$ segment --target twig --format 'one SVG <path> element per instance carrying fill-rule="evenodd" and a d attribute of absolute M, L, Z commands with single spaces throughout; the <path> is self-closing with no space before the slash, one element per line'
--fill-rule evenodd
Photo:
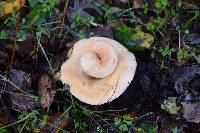
<path fill-rule="evenodd" d="M 50 69 L 50 70 L 54 76 L 54 71 L 49 59 L 48 58 L 41 43 L 40 42 L 40 38 L 37 37 L 38 43 L 38 44 L 40 47 L 49 65 Z"/>
<path fill-rule="evenodd" d="M 178 46 L 178 50 L 180 50 L 181 46 L 181 37 L 180 28 L 178 32 L 179 34 L 179 41 Z"/>
<path fill-rule="evenodd" d="M 12 54 L 10 64 L 11 67 L 12 65 L 12 64 L 14 57 L 16 49 L 17 42 L 17 38 L 19 29 L 20 21 L 20 12 L 19 15 L 17 19 L 17 21 L 15 27 L 16 27 L 15 31 L 16 33 L 14 41 L 12 50 Z"/>
<path fill-rule="evenodd" d="M 65 7 L 64 8 L 62 21 L 61 25 L 63 26 L 65 21 L 65 17 L 66 15 L 67 9 L 69 2 L 69 0 L 67 0 L 65 3 Z M 59 34 L 58 36 L 60 39 L 60 37 L 62 33 L 63 29 L 61 29 Z"/>
<path fill-rule="evenodd" d="M 2 79 L 1 80 L 8 82 L 10 84 L 18 90 L 22 92 L 28 96 L 32 97 L 32 95 L 24 91 L 17 86 L 12 82 L 5 77 L 1 75 L 0 76 Z"/>

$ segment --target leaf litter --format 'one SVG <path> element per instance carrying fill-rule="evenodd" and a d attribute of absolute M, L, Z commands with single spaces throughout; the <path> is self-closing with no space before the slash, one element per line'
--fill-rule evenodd
<path fill-rule="evenodd" d="M 67 2 L 51 0 L 47 2 L 36 0 L 37 1 L 28 0 L 20 11 L 6 16 L 0 20 L 0 84 L 3 103 L 0 112 L 0 124 L 7 125 L 20 121 L 9 121 L 9 119 L 16 120 L 20 114 L 33 114 L 29 119 L 25 119 L 24 123 L 17 125 L 22 128 L 17 130 L 26 132 L 30 129 L 35 128 L 42 132 L 58 132 L 63 131 L 78 132 L 82 131 L 95 132 L 114 132 L 119 130 L 123 131 L 122 126 L 116 127 L 113 122 L 114 117 L 119 117 L 128 114 L 134 114 L 130 120 L 130 129 L 126 128 L 130 132 L 144 131 L 151 132 L 198 132 L 200 120 L 200 94 L 199 43 L 199 15 L 196 10 L 200 7 L 199 3 L 195 2 L 185 1 L 181 3 L 174 1 L 162 0 L 141 1 L 135 0 L 130 2 L 118 0 L 76 0 Z M 69 92 L 70 88 L 66 89 L 59 80 L 59 76 L 51 75 L 49 70 L 50 64 L 55 72 L 59 74 L 60 67 L 69 54 L 68 52 L 76 41 L 91 36 L 102 36 L 112 38 L 120 42 L 136 55 L 138 66 L 134 81 L 123 95 L 111 103 L 96 107 L 92 107 L 84 104 L 71 96 Z M 13 63 L 10 65 L 10 60 L 13 50 L 13 41 L 17 41 Z M 17 19 L 19 19 L 19 36 L 15 33 Z M 86 115 L 79 107 L 88 109 L 92 115 Z M 37 42 L 42 43 L 43 51 L 40 50 Z M 165 49 L 166 54 L 160 54 L 159 49 Z M 42 125 L 37 127 L 34 121 L 40 121 Z M 174 49 L 168 52 L 167 46 Z M 12 131 L 16 131 L 15 127 L 10 126 Z M 66 107 L 71 107 L 66 114 Z M 185 56 L 188 52 L 192 56 Z M 0 15 L 2 15 L 2 11 L 0 6 Z M 180 59 L 180 52 L 182 56 Z"/>

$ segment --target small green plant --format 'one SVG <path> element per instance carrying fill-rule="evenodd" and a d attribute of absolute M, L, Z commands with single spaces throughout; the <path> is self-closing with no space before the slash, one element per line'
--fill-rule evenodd
<path fill-rule="evenodd" d="M 29 0 L 30 5 L 32 9 L 28 16 L 29 16 L 30 23 L 34 25 L 40 25 L 45 22 L 46 22 L 48 17 L 51 13 L 52 9 L 56 6 L 57 2 L 56 0 Z"/>
<path fill-rule="evenodd" d="M 177 106 L 176 101 L 176 97 L 168 97 L 168 99 L 164 100 L 165 101 L 161 104 L 161 108 L 167 112 L 173 115 L 177 114 L 180 109 L 180 108 L 181 107 Z"/>
<path fill-rule="evenodd" d="M 53 8 L 56 3 L 56 0 L 28 0 L 31 7 L 32 8 L 33 8 L 37 5 L 41 5 L 42 9 L 43 14 L 44 13 L 50 11 L 52 8 L 52 6 Z"/>
<path fill-rule="evenodd" d="M 192 57 L 192 54 L 187 51 L 186 49 L 182 48 L 178 51 L 178 60 L 181 61 Z"/>
<path fill-rule="evenodd" d="M 8 34 L 5 30 L 1 30 L 0 33 L 0 39 L 7 39 L 8 38 Z"/>
<path fill-rule="evenodd" d="M 94 36 L 94 33 L 93 32 L 87 33 L 83 30 L 79 30 L 78 34 L 77 35 L 80 40 L 85 38 Z"/>
<path fill-rule="evenodd" d="M 166 8 L 166 7 L 169 3 L 169 1 L 167 0 L 156 0 L 155 2 L 155 6 L 157 9 Z"/>
<path fill-rule="evenodd" d="M 86 38 L 86 32 L 85 34 L 84 30 L 79 30 L 78 34 L 77 35 L 80 40 Z"/>
<path fill-rule="evenodd" d="M 132 28 L 126 26 L 126 25 L 123 24 L 121 25 L 116 28 L 115 35 L 115 39 L 125 45 L 129 45 L 127 44 L 132 42 L 130 42 L 131 37 L 134 32 Z"/>
<path fill-rule="evenodd" d="M 157 28 L 156 27 L 152 22 L 148 22 L 145 26 L 146 26 L 147 30 L 153 31 Z"/>
<path fill-rule="evenodd" d="M 135 129 L 137 130 L 133 133 L 156 133 L 158 129 L 158 125 L 156 124 L 144 124 L 141 128 Z"/>
<path fill-rule="evenodd" d="M 38 117 L 36 116 L 40 113 L 36 110 L 33 110 L 33 111 L 29 113 L 30 112 L 24 112 L 18 116 L 18 121 L 25 121 L 20 130 L 21 133 L 25 128 L 26 131 L 30 131 L 33 126 L 37 123 Z"/>
<path fill-rule="evenodd" d="M 93 115 L 93 112 L 83 107 L 74 107 L 72 108 L 71 108 L 69 112 L 73 118 L 74 119 L 75 129 L 77 133 L 80 133 L 88 131 L 86 130 L 88 126 L 87 119 L 83 119 L 86 117 L 89 117 Z"/>
<path fill-rule="evenodd" d="M 94 17 L 93 16 L 87 17 L 82 17 L 78 11 L 74 16 L 73 19 L 73 21 L 71 25 L 71 29 L 72 27 L 73 29 L 76 28 L 83 26 L 91 26 L 92 24 L 93 22 L 94 24 Z"/>
<path fill-rule="evenodd" d="M 18 16 L 19 16 L 19 13 L 13 12 L 12 11 L 12 15 L 5 20 L 4 23 L 5 25 L 10 26 L 14 26 L 16 24 Z"/>
<path fill-rule="evenodd" d="M 178 129 L 177 126 L 172 129 L 172 133 L 178 133 Z"/>
<path fill-rule="evenodd" d="M 158 15 L 155 22 L 156 24 L 156 29 L 158 30 L 162 29 L 162 28 L 164 25 L 164 20 L 159 16 Z"/>
<path fill-rule="evenodd" d="M 165 66 L 165 61 L 162 60 L 160 64 L 160 69 L 168 68 Z"/>
<path fill-rule="evenodd" d="M 147 25 L 145 25 L 147 30 L 152 31 L 156 31 L 154 30 L 159 31 L 161 31 L 159 30 L 163 28 L 165 24 L 164 25 L 164 20 L 159 16 L 158 15 L 154 22 L 149 22 L 145 24 Z"/>
<path fill-rule="evenodd" d="M 147 14 L 149 10 L 149 6 L 148 3 L 144 3 L 142 6 L 143 12 L 145 14 Z"/>
<path fill-rule="evenodd" d="M 115 127 L 116 125 L 121 133 L 127 132 L 132 125 L 133 121 L 132 117 L 129 115 L 124 115 L 123 118 L 124 119 L 117 117 L 114 118 L 114 121 Z"/>
<path fill-rule="evenodd" d="M 107 8 L 106 6 L 104 10 L 105 10 L 104 18 L 108 24 L 109 23 L 111 22 L 120 16 L 120 12 L 121 14 L 123 10 L 119 8 L 115 7 L 111 7 L 107 6 Z"/>
<path fill-rule="evenodd" d="M 174 48 L 170 48 L 169 45 L 164 46 L 166 47 L 160 48 L 159 53 L 160 51 L 160 53 L 163 57 L 170 56 L 171 56 L 172 53 L 176 51 L 175 50 Z"/>
<path fill-rule="evenodd" d="M 174 48 L 170 48 L 169 45 L 168 43 L 168 45 L 164 46 L 166 47 L 160 48 L 159 53 L 162 55 L 163 59 L 161 62 L 160 67 L 160 69 L 166 68 L 165 65 L 165 60 L 167 57 L 171 57 L 171 54 L 176 51 L 175 50 Z"/>
<path fill-rule="evenodd" d="M 85 121 L 76 121 L 75 124 L 75 129 L 77 132 L 81 132 L 82 133 L 88 131 L 85 129 L 89 126 L 88 125 Z"/>
<path fill-rule="evenodd" d="M 7 128 L 2 128 L 2 127 L 5 127 L 6 126 L 0 123 L 0 133 L 8 133 L 9 132 Z M 2 129 L 1 128 L 2 128 Z"/>
<path fill-rule="evenodd" d="M 20 30 L 17 35 L 17 41 L 24 41 L 26 39 L 26 35 L 24 31 Z"/>
<path fill-rule="evenodd" d="M 107 24 L 118 21 L 118 19 L 122 18 L 123 17 L 129 18 L 129 20 L 127 21 L 133 22 L 137 21 L 138 23 L 143 24 L 141 21 L 142 20 L 137 19 L 137 18 L 134 14 L 133 10 L 130 8 L 126 9 L 122 9 L 117 7 L 116 7 L 105 6 L 101 8 L 103 9 L 105 13 L 104 14 L 104 19 L 107 23 Z"/>

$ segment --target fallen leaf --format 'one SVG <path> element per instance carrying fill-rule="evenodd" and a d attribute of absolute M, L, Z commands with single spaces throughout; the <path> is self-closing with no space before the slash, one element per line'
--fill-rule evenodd
<path fill-rule="evenodd" d="M 184 119 L 185 119 L 189 122 L 191 122 L 200 123 L 200 102 L 190 103 L 188 103 L 182 102 L 182 114 L 184 115 L 182 115 Z"/>
<path fill-rule="evenodd" d="M 16 0 L 12 1 L 1 1 L 0 4 L 0 19 L 5 17 L 7 15 L 12 13 L 12 12 L 20 10 L 24 5 L 25 4 L 25 0 Z"/>
<path fill-rule="evenodd" d="M 181 120 L 176 120 L 168 116 L 166 116 L 165 119 L 164 118 L 161 126 L 159 129 L 159 133 L 167 133 L 171 132 L 170 133 L 175 133 L 173 132 L 172 131 L 176 128 L 178 132 L 179 133 L 186 133 L 185 128 L 187 128 L 187 125 Z"/>
<path fill-rule="evenodd" d="M 176 68 L 173 72 L 173 78 L 172 78 L 174 82 L 174 88 L 176 89 L 177 93 L 183 93 L 185 87 L 184 86 L 185 83 L 187 83 L 193 79 L 198 72 L 199 74 L 199 70 L 198 66 L 194 65 L 190 67 L 184 67 Z"/>
<path fill-rule="evenodd" d="M 190 81 L 189 86 L 189 88 L 194 95 L 196 96 L 200 94 L 200 77 L 199 77 L 197 78 L 196 78 Z"/>
<path fill-rule="evenodd" d="M 12 84 L 9 84 L 8 89 L 10 91 L 25 91 L 28 84 L 30 84 L 31 80 L 30 82 L 30 78 L 28 74 L 21 70 L 15 69 L 11 69 L 10 73 L 10 77 L 9 79 Z"/>
<path fill-rule="evenodd" d="M 42 107 L 42 108 L 46 108 L 50 106 L 54 99 L 54 97 L 56 92 L 57 91 L 53 90 L 53 83 L 49 75 L 47 74 L 42 74 L 39 79 L 38 82 L 38 92 L 40 99 L 40 103 Z"/>
<path fill-rule="evenodd" d="M 130 50 L 144 50 L 144 48 L 150 48 L 151 44 L 154 42 L 154 38 L 151 34 L 143 32 L 141 28 L 141 27 L 137 26 L 139 27 L 134 28 L 134 29 L 127 26 L 123 24 L 119 25 L 118 25 L 114 33 L 115 39 L 124 45 Z"/>
<path fill-rule="evenodd" d="M 14 108 L 16 108 L 23 111 L 33 110 L 34 109 L 37 107 L 39 107 L 39 104 L 36 99 L 33 98 L 33 97 L 21 94 L 18 94 L 14 93 L 16 94 L 11 94 L 10 96 L 11 102 Z"/>
<path fill-rule="evenodd" d="M 192 33 L 194 34 L 186 34 L 183 39 L 184 42 L 186 43 L 195 45 L 200 44 L 200 34 L 196 33 Z"/>
<path fill-rule="evenodd" d="M 141 44 L 139 44 L 141 47 L 146 48 L 150 48 L 151 44 L 154 42 L 154 38 L 151 34 L 143 32 L 141 29 L 141 27 L 136 27 L 135 29 L 136 33 L 132 35 L 131 39 L 135 42 L 140 39 L 142 40 Z"/>

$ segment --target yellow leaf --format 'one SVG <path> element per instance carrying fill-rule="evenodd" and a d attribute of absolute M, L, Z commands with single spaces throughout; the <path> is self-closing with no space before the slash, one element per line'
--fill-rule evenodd
<path fill-rule="evenodd" d="M 25 3 L 25 0 L 16 0 L 12 1 L 8 1 L 10 2 L 6 1 L 1 1 L 0 4 L 0 19 L 3 18 L 5 18 L 6 15 L 10 14 L 15 11 L 17 11 L 21 9 Z"/>
<path fill-rule="evenodd" d="M 5 14 L 9 14 L 12 13 L 13 9 L 13 4 L 11 3 L 6 3 L 4 7 L 4 12 Z"/>
<path fill-rule="evenodd" d="M 146 33 L 142 31 L 140 26 L 136 26 L 136 27 L 135 29 L 136 33 L 132 35 L 132 40 L 135 41 L 139 39 L 142 40 L 140 44 L 139 45 L 144 48 L 148 48 L 146 49 L 150 48 L 151 44 L 154 42 L 154 38 L 151 34 L 147 33 Z"/>

